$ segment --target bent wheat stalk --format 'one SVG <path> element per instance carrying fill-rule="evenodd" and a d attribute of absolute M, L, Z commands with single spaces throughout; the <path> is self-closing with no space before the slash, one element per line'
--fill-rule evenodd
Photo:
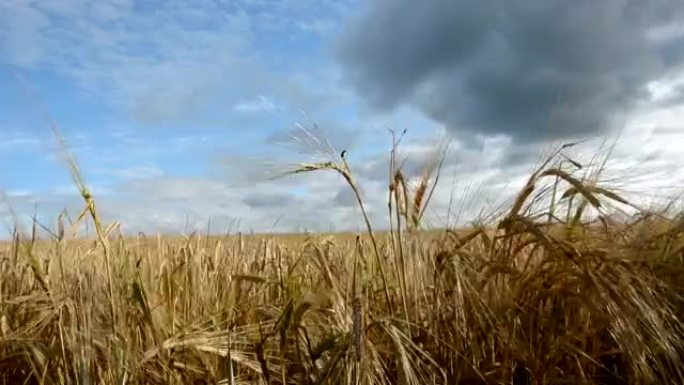
<path fill-rule="evenodd" d="M 371 242 L 381 277 L 385 297 L 390 314 L 394 314 L 388 288 L 386 275 L 384 269 L 378 246 L 366 208 L 360 195 L 360 191 L 357 183 L 354 178 L 346 159 L 343 158 L 341 164 L 339 163 L 330 161 L 321 163 L 303 163 L 296 169 L 285 174 L 296 174 L 316 171 L 321 170 L 333 170 L 340 174 L 345 180 L 352 190 L 362 214 Z"/>

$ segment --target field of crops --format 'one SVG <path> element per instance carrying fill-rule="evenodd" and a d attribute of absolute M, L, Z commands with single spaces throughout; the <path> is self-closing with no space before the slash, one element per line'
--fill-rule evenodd
<path fill-rule="evenodd" d="M 94 223 L 98 237 L 78 240 L 70 235 L 74 226 L 60 217 L 51 236 L 38 239 L 27 230 L 16 232 L 13 241 L 0 245 L 0 384 L 10 384 L 464 384 L 683 384 L 684 376 L 684 217 L 674 209 L 641 210 L 615 193 L 596 184 L 593 175 L 553 155 L 532 176 L 501 214 L 460 229 L 423 231 L 421 222 L 438 170 L 438 164 L 413 185 L 405 181 L 400 168 L 391 161 L 390 206 L 392 229 L 375 232 L 370 221 L 363 234 L 258 235 L 123 236 L 99 221 L 95 201 L 74 172 L 86 206 L 82 219 Z M 293 172 L 338 172 L 355 192 L 359 188 L 344 158 L 333 162 L 304 164 Z M 615 216 L 621 207 L 630 207 L 630 216 Z"/>

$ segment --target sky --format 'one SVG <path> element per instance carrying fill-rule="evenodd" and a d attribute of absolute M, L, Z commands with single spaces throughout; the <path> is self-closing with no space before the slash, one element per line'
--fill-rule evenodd
<path fill-rule="evenodd" d="M 302 148 L 286 138 L 305 129 L 328 141 L 335 151 L 346 150 L 374 223 L 385 227 L 390 130 L 408 130 L 400 151 L 412 176 L 441 143 L 450 143 L 441 178 L 427 221 L 432 227 L 476 217 L 483 210 L 492 209 L 517 191 L 546 150 L 558 144 L 581 140 L 572 155 L 588 161 L 606 142 L 614 143 L 605 182 L 645 204 L 654 199 L 678 195 L 684 186 L 684 41 L 684 3 L 679 0 L 516 0 L 422 0 L 239 0 L 145 1 L 123 0 L 0 0 L 0 218 L 0 235 L 34 215 L 48 227 L 64 209 L 76 217 L 83 206 L 71 179 L 65 155 L 51 128 L 56 124 L 78 163 L 105 221 L 118 221 L 125 232 L 186 232 L 211 226 L 212 231 L 334 231 L 362 229 L 361 217 L 348 188 L 336 174 L 322 173 L 274 179 L 269 177 L 293 164 L 316 160 L 315 145 Z"/>

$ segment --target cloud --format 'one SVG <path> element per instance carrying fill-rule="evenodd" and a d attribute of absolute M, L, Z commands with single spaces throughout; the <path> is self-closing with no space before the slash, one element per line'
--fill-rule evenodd
<path fill-rule="evenodd" d="M 135 178 L 125 178 L 125 172 L 118 183 L 92 188 L 99 209 L 106 222 L 119 221 L 127 234 L 134 234 L 138 231 L 175 233 L 183 231 L 205 230 L 210 220 L 213 231 L 279 231 L 283 232 L 307 229 L 313 231 L 364 231 L 364 224 L 355 200 L 344 180 L 332 172 L 317 172 L 282 178 L 275 181 L 255 181 L 236 186 L 233 179 L 222 179 L 220 175 L 188 177 L 146 175 L 142 172 Z M 453 143 L 425 219 L 426 225 L 438 227 L 448 223 L 461 225 L 499 208 L 501 204 L 518 193 L 536 164 L 538 153 L 524 146 L 510 145 L 510 138 L 487 138 L 479 149 L 459 142 Z M 677 119 L 684 109 L 680 107 L 676 111 L 666 110 L 642 116 L 628 129 L 613 153 L 600 182 L 637 202 L 671 198 L 684 187 L 684 170 L 681 166 L 680 144 L 684 136 L 684 130 Z M 366 157 L 353 157 L 350 161 L 363 193 L 364 203 L 375 229 L 387 228 L 387 154 L 377 150 Z M 41 221 L 51 225 L 60 211 L 66 206 L 73 217 L 84 207 L 73 185 L 67 185 L 58 192 L 15 191 L 8 194 L 9 204 L 27 221 L 37 203 Z M 400 149 L 407 162 L 407 173 L 415 177 L 419 173 L 409 171 L 434 154 L 434 143 L 427 140 L 404 144 Z M 601 144 L 599 140 L 568 151 L 568 155 L 584 164 L 592 158 Z M 511 151 L 526 155 L 517 162 L 511 164 Z M 365 164 L 374 164 L 371 171 L 365 168 Z M 234 168 L 243 169 L 243 164 L 235 164 Z"/>
<path fill-rule="evenodd" d="M 333 200 L 334 203 L 342 207 L 355 207 L 358 205 L 357 200 L 355 195 L 349 186 L 342 186 L 337 192 Z M 365 194 L 361 193 L 362 199 L 365 199 Z"/>
<path fill-rule="evenodd" d="M 279 206 L 281 207 L 289 205 L 294 201 L 295 201 L 296 197 L 289 193 L 275 192 L 266 193 L 262 192 L 256 192 L 247 195 L 243 200 L 245 204 L 252 208 L 276 207 Z"/>
<path fill-rule="evenodd" d="M 124 108 L 141 123 L 177 122 L 200 116 L 203 107 L 217 98 L 237 100 L 237 94 L 249 86 L 259 69 L 249 49 L 253 36 L 250 16 L 239 8 L 223 7 L 212 1 L 183 2 L 148 2 L 137 4 L 128 0 L 80 1 L 58 1 L 52 2 L 11 0 L 0 5 L 0 29 L 5 37 L 0 43 L 0 61 L 24 69 L 40 70 L 46 68 L 73 81 L 81 88 L 115 106 Z"/>
<path fill-rule="evenodd" d="M 516 2 L 498 0 L 410 1 L 375 0 L 361 17 L 350 23 L 338 46 L 338 54 L 348 81 L 360 96 L 378 109 L 384 110 L 407 104 L 417 107 L 429 117 L 444 124 L 453 132 L 471 135 L 508 135 L 517 143 L 550 139 L 592 136 L 620 124 L 622 115 L 650 98 L 646 85 L 673 71 L 680 70 L 684 61 L 684 36 L 677 26 L 684 15 L 684 2 L 676 0 L 640 1 L 609 0 L 601 1 L 528 0 Z"/>
<path fill-rule="evenodd" d="M 21 133 L 17 132 L 9 132 L 7 133 L 0 133 L 0 153 L 2 152 L 15 150 L 19 148 L 30 147 L 34 147 L 39 146 L 40 142 L 38 138 Z"/>
<path fill-rule="evenodd" d="M 88 93 L 109 105 L 124 109 L 138 122 L 146 125 L 225 122 L 231 104 L 241 111 L 273 111 L 277 106 L 260 96 L 275 93 L 288 99 L 297 97 L 311 99 L 302 79 L 295 78 L 295 72 L 310 63 L 312 55 L 301 55 L 303 48 L 311 45 L 312 32 L 330 29 L 345 8 L 344 2 L 330 1 L 287 0 L 280 2 L 243 1 L 219 2 L 208 0 L 153 1 L 135 2 L 130 0 L 70 1 L 7 0 L 0 3 L 0 64 L 7 64 L 21 70 L 46 70 L 69 80 Z"/>
<path fill-rule="evenodd" d="M 269 99 L 263 95 L 259 95 L 258 99 L 254 100 L 244 100 L 237 103 L 233 106 L 233 109 L 240 112 L 255 113 L 273 112 L 277 110 L 277 106 Z"/>
<path fill-rule="evenodd" d="M 333 202 L 334 195 L 343 182 L 334 173 L 318 173 L 240 186 L 219 177 L 204 177 L 140 176 L 130 179 L 123 179 L 103 187 L 91 186 L 99 212 L 105 223 L 120 222 L 126 234 L 162 232 L 171 233 L 205 229 L 210 220 L 214 231 L 223 232 L 232 227 L 233 232 L 238 224 L 241 231 L 277 231 L 286 232 L 307 229 L 314 231 L 329 231 L 333 223 L 338 230 L 358 229 L 363 223 L 355 208 L 341 207 Z M 36 206 L 41 222 L 51 226 L 62 209 L 66 207 L 73 218 L 83 209 L 83 202 L 72 185 L 66 185 L 57 192 L 53 189 L 42 191 L 14 191 L 8 194 L 7 205 L 0 200 L 0 218 L 9 215 L 8 206 L 18 213 L 21 222 L 27 223 Z M 9 234 L 0 227 L 0 239 Z M 8 225 L 12 224 L 13 218 L 7 217 Z"/>
<path fill-rule="evenodd" d="M 137 166 L 123 167 L 102 168 L 94 170 L 101 175 L 109 175 L 126 180 L 135 179 L 148 179 L 164 176 L 164 171 L 155 165 L 135 165 Z"/>
<path fill-rule="evenodd" d="M 360 217 L 356 217 L 354 211 L 331 203 L 339 182 L 332 174 L 321 174 L 312 178 L 287 178 L 272 182 L 265 182 L 242 187 L 234 187 L 229 181 L 218 181 L 205 178 L 172 178 L 168 177 L 134 181 L 119 186 L 119 191 L 126 190 L 126 194 L 103 196 L 98 205 L 109 220 L 121 221 L 128 231 L 182 231 L 188 218 L 190 228 L 204 229 L 209 219 L 217 232 L 239 221 L 241 231 L 297 231 L 305 228 L 316 231 L 328 230 L 333 222 L 342 230 L 353 228 L 362 222 Z"/>
<path fill-rule="evenodd" d="M 329 32 L 337 27 L 337 23 L 331 20 L 320 19 L 316 19 L 309 22 L 304 21 L 297 24 L 300 29 L 307 32 L 323 35 Z"/>

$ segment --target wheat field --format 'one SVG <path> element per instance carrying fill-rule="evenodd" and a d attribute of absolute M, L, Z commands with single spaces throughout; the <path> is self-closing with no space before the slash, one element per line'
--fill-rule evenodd
<path fill-rule="evenodd" d="M 61 215 L 50 236 L 38 239 L 35 231 L 16 229 L 13 239 L 0 245 L 0 384 L 537 384 L 684 384 L 684 217 L 674 209 L 643 210 L 565 162 L 555 153 L 531 174 L 528 182 L 501 214 L 460 229 L 423 230 L 422 218 L 439 175 L 439 161 L 428 167 L 415 185 L 407 182 L 396 162 L 390 162 L 389 212 L 391 229 L 377 232 L 366 218 L 366 231 L 359 234 L 246 235 L 126 236 L 100 222 L 95 202 L 72 161 L 73 178 L 84 200 L 85 210 L 77 222 L 68 224 Z M 320 163 L 303 164 L 292 172 L 339 172 L 357 196 L 361 215 L 366 216 L 354 175 L 343 157 Z M 69 234 L 86 219 L 95 225 L 96 239 L 80 239 Z M 620 206 L 632 206 L 632 215 L 619 220 L 613 215 Z"/>

